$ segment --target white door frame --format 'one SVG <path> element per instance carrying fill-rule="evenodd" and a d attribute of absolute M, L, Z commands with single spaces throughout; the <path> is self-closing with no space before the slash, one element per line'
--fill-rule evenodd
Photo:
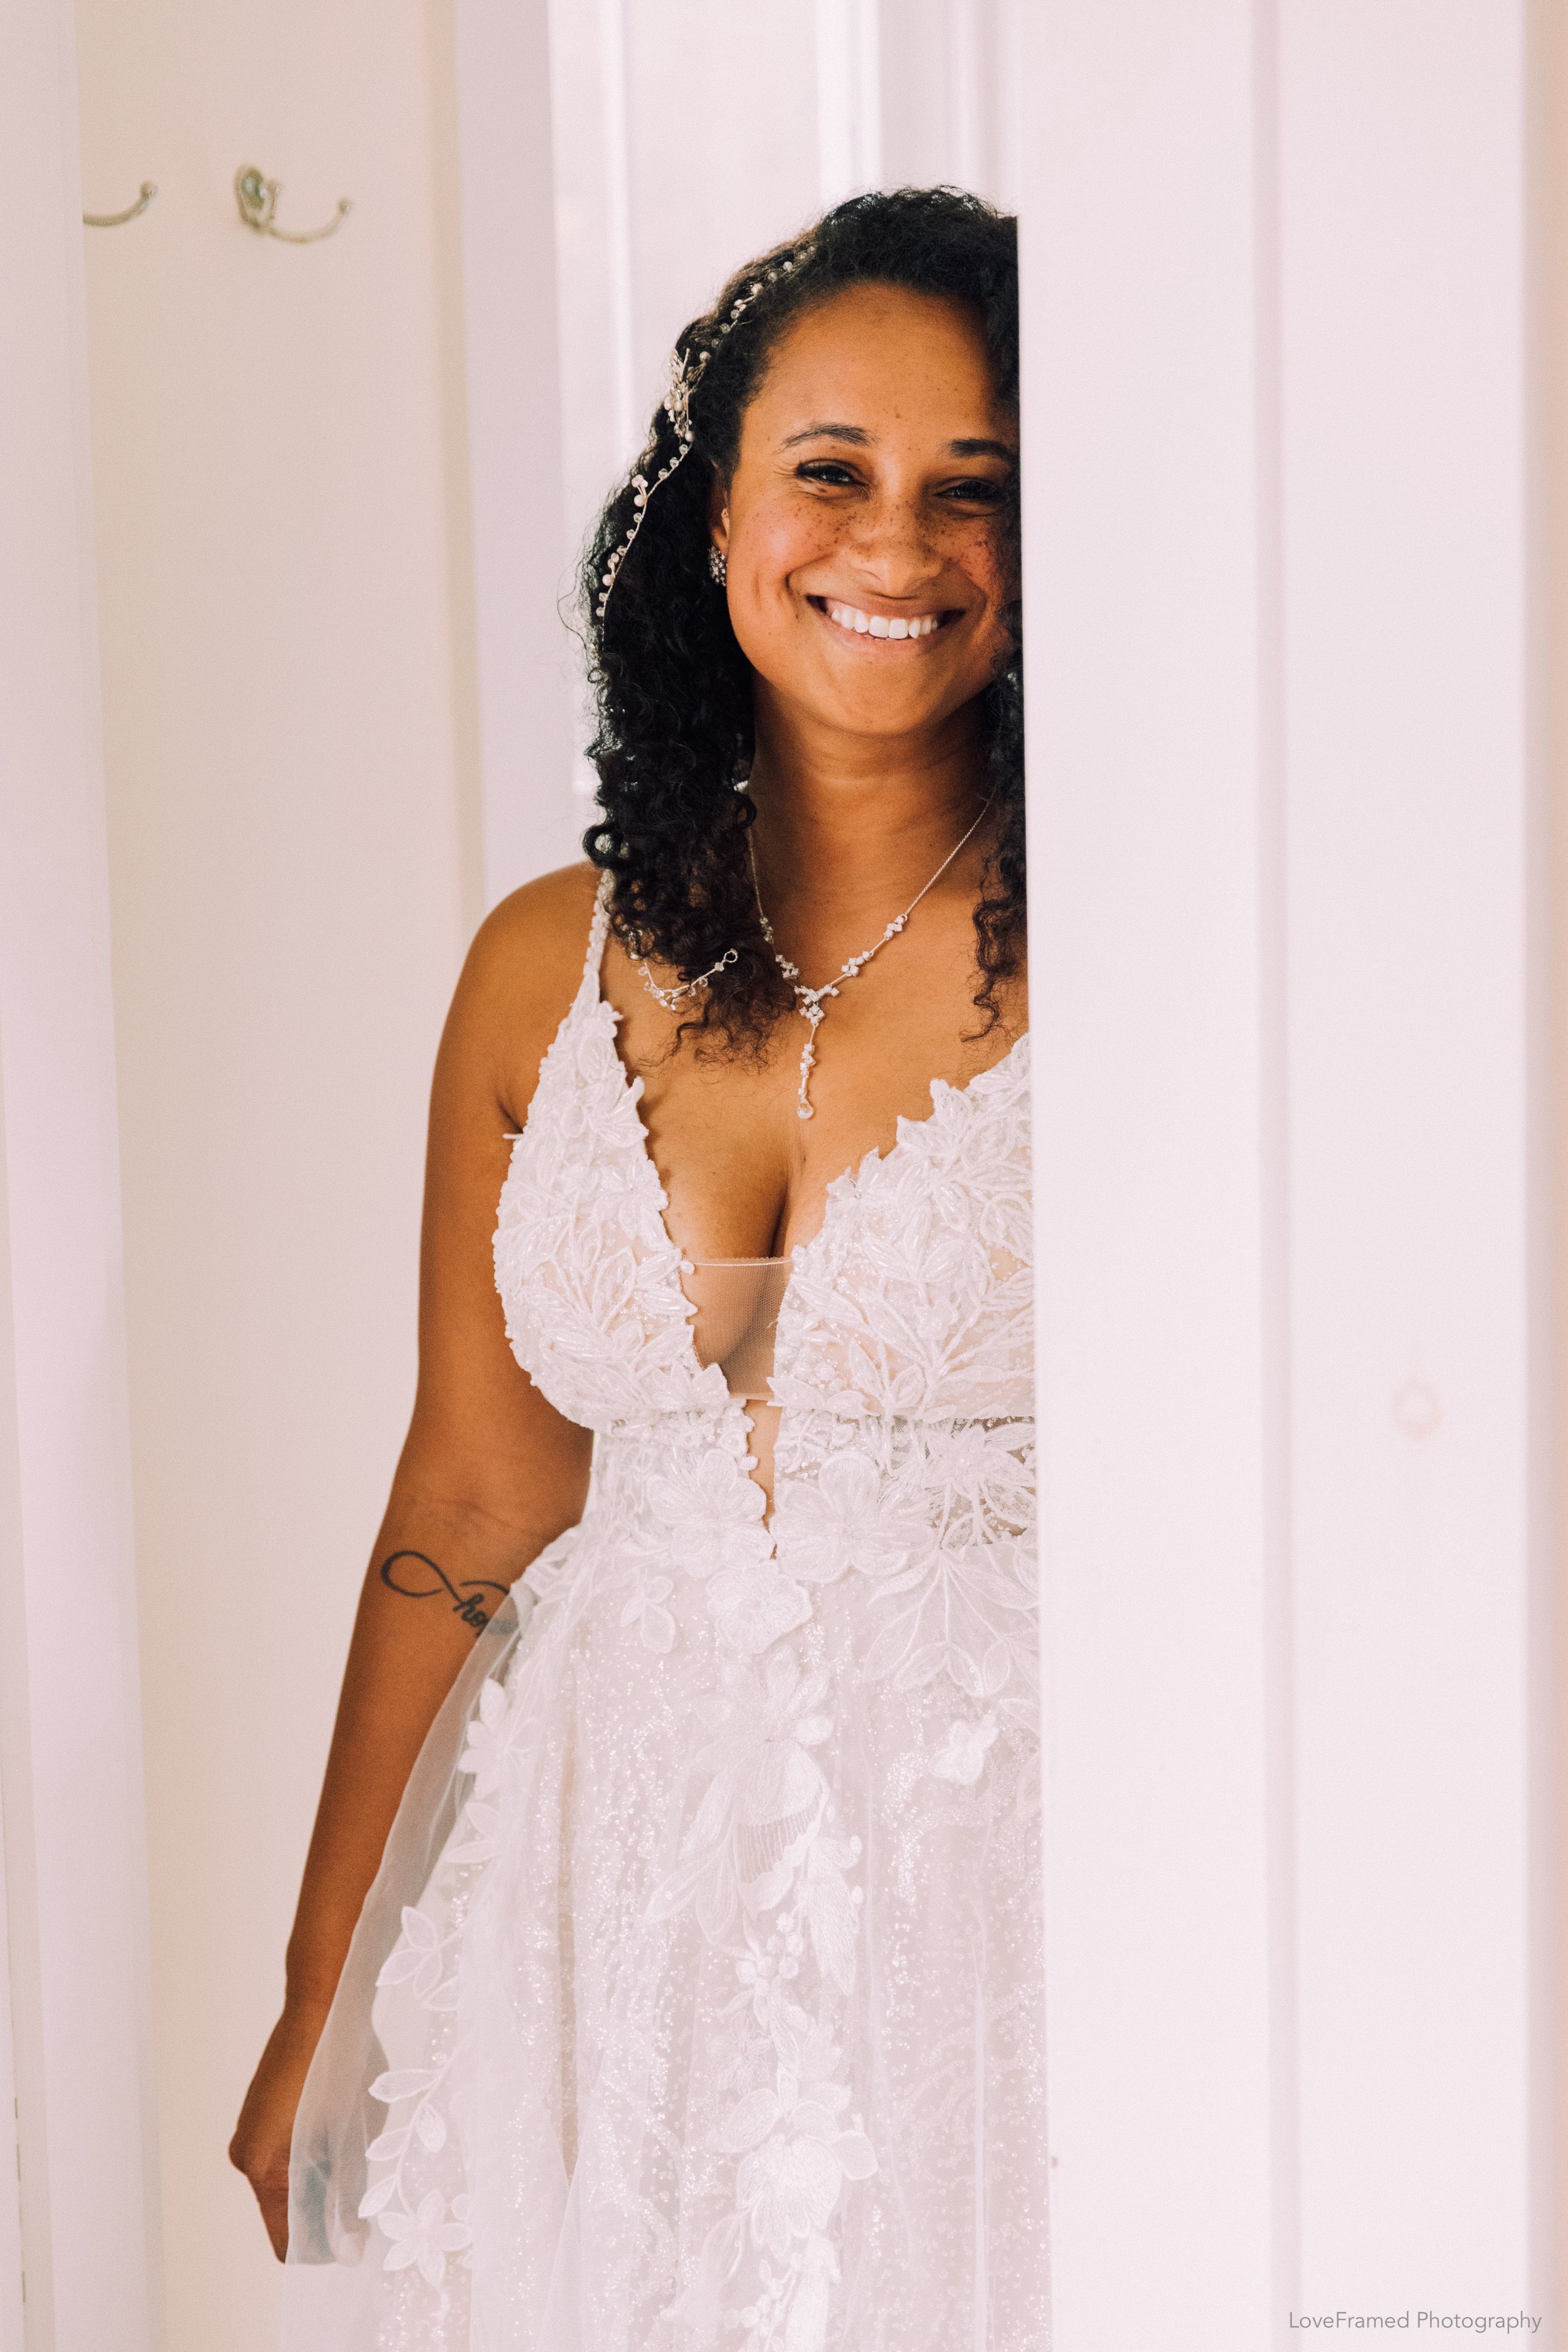
<path fill-rule="evenodd" d="M 456 0 L 454 16 L 464 319 L 485 895 L 488 908 L 529 878 L 576 859 L 588 812 L 572 793 L 574 651 L 557 607 L 570 577 L 561 488 L 562 451 L 549 0 Z"/>
<path fill-rule="evenodd" d="M 1540 2096 L 1547 2067 L 1539 1643 L 1546 1593 L 1542 1407 L 1538 919 L 1526 861 L 1540 790 L 1531 740 L 1524 0 L 1053 0 L 1020 30 L 1036 135 L 1025 167 L 1026 498 L 1047 1684 L 1048 2012 L 1058 2352 L 1246 2352 L 1301 2342 L 1292 2314 L 1418 2314 L 1548 2312 Z"/>

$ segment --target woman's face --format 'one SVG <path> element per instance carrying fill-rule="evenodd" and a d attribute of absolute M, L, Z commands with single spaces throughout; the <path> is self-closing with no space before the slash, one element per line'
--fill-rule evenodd
<path fill-rule="evenodd" d="M 760 683 L 797 718 L 858 735 L 904 736 L 935 726 L 982 691 L 1013 653 L 1003 611 L 1016 595 L 1006 527 L 1016 467 L 1017 421 L 997 404 L 978 319 L 955 302 L 868 284 L 847 290 L 808 312 L 784 332 L 745 415 L 732 478 L 714 489 L 713 539 L 727 557 L 729 609 L 737 637 Z"/>

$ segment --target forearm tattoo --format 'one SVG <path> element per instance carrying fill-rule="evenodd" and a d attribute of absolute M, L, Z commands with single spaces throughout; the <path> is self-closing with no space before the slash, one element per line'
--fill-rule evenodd
<path fill-rule="evenodd" d="M 510 1587 L 486 1579 L 468 1579 L 456 1585 L 432 1559 L 416 1549 L 400 1549 L 383 1561 L 378 1574 L 386 1589 L 402 1597 L 419 1600 L 439 1597 L 443 1592 L 451 1597 L 452 1610 L 477 1634 L 488 1625 L 494 1602 L 489 1611 L 478 1596 L 485 1591 L 506 1599 Z M 418 1563 L 395 1574 L 400 1563 Z M 437 1580 L 432 1584 L 419 1570 L 426 1570 Z"/>

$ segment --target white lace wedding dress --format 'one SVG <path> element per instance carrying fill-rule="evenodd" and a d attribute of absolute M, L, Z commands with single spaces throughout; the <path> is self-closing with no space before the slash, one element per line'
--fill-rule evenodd
<path fill-rule="evenodd" d="M 698 1358 L 662 1192 L 597 978 L 607 919 L 600 903 L 582 987 L 547 1056 L 500 1201 L 496 1273 L 516 1357 L 561 1411 L 596 1432 L 592 1496 L 582 1521 L 539 1558 L 486 1633 L 426 1744 L 363 1917 L 296 2126 L 285 2341 L 296 2352 L 1037 2352 L 1047 2345 L 1026 1040 L 963 1089 L 933 1084 L 931 1114 L 833 1185 L 819 1234 L 795 1252 L 775 1334 L 775 1509 L 749 1473 L 747 1411 Z"/>

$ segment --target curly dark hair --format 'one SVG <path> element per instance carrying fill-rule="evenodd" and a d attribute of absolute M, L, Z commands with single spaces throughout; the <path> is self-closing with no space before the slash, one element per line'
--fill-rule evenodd
<path fill-rule="evenodd" d="M 845 289 L 867 282 L 952 299 L 979 312 L 1000 402 L 1016 409 L 1018 383 L 1016 223 L 973 194 L 939 187 L 868 194 L 840 204 L 798 238 L 746 266 L 677 340 L 677 361 L 703 363 L 689 402 L 690 455 L 647 499 L 640 530 L 617 568 L 616 558 L 638 512 L 639 483 L 650 485 L 682 448 L 676 422 L 661 405 L 636 473 L 606 503 L 584 565 L 581 601 L 598 724 L 589 751 L 599 775 L 601 814 L 584 837 L 588 858 L 615 876 L 612 925 L 633 954 L 658 958 L 690 981 L 734 948 L 736 955 L 693 999 L 692 1027 L 714 1024 L 731 1048 L 758 1045 L 794 1001 L 759 929 L 745 838 L 756 807 L 738 782 L 748 774 L 753 751 L 752 673 L 709 572 L 710 482 L 733 471 L 744 414 L 786 324 Z M 999 819 L 974 916 L 980 1008 L 994 1026 L 996 983 L 1018 969 L 1025 928 L 1024 754 L 1020 628 L 1012 608 L 1012 658 L 980 697 L 982 738 Z M 1016 550 L 1016 489 L 1009 522 Z"/>

